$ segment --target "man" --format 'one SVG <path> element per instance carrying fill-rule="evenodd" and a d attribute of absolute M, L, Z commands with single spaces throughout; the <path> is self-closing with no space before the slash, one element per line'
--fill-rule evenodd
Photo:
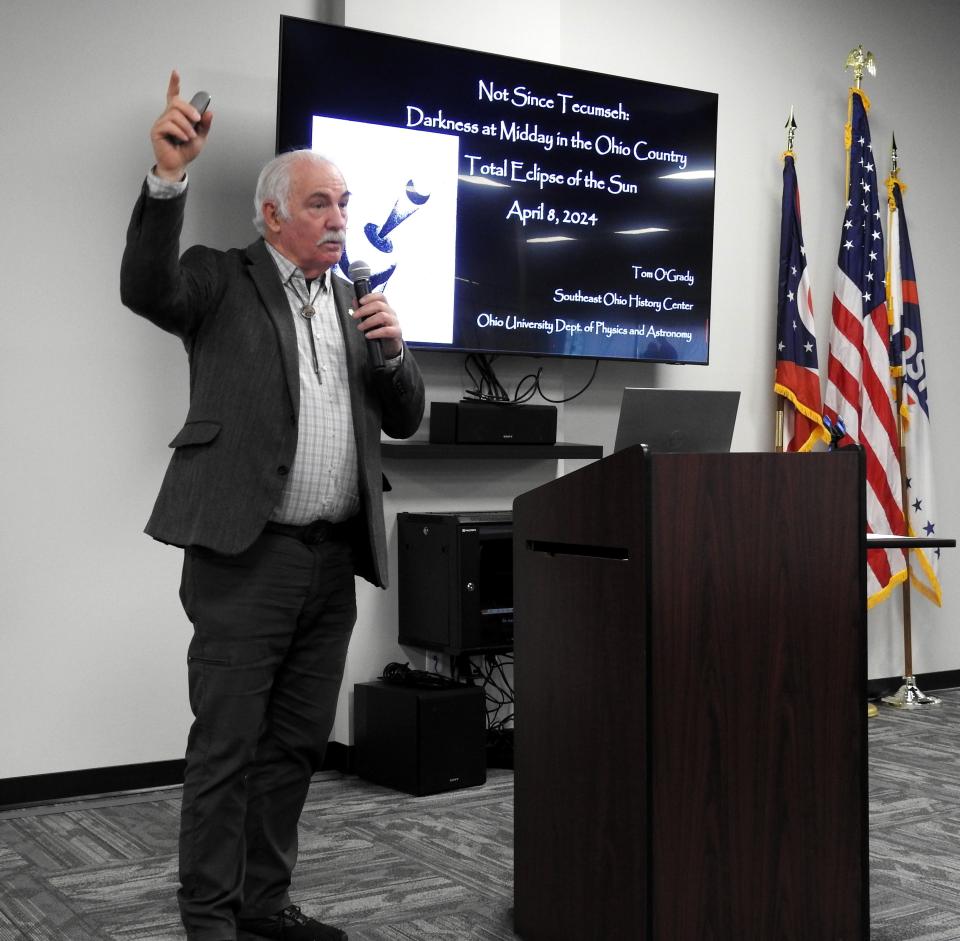
<path fill-rule="evenodd" d="M 297 825 L 312 772 L 320 766 L 334 718 L 347 648 L 356 615 L 355 573 L 382 587 L 387 579 L 379 440 L 381 429 L 393 437 L 409 437 L 421 422 L 425 395 L 417 364 L 404 345 L 397 315 L 379 292 L 355 302 L 352 287 L 331 274 L 342 253 L 349 192 L 338 168 L 309 151 L 283 155 L 265 166 L 257 186 L 255 223 L 263 237 L 246 248 L 223 252 L 197 245 L 178 258 L 186 194 L 186 168 L 203 150 L 213 120 L 180 97 L 179 75 L 171 73 L 166 108 L 150 130 L 155 162 L 132 215 L 121 271 L 121 299 L 131 309 L 181 338 L 189 355 L 191 403 L 146 531 L 154 538 L 185 548 L 181 598 L 194 630 L 188 653 L 189 700 L 195 717 L 187 744 L 180 838 L 180 911 L 190 941 L 279 938 L 291 941 L 346 939 L 346 933 L 309 918 L 291 903 L 288 890 L 297 852 Z M 379 341 L 385 364 L 375 369 L 368 362 L 368 344 Z"/>

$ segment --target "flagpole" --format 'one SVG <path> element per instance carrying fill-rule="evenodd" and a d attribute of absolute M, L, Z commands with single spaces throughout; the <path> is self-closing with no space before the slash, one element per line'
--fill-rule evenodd
<path fill-rule="evenodd" d="M 916 685 L 912 660 L 912 635 L 911 580 L 909 574 L 909 550 L 905 550 L 908 557 L 908 577 L 901 583 L 901 595 L 904 647 L 904 669 L 903 682 L 896 693 L 882 698 L 884 703 L 901 708 L 913 708 L 940 704 L 941 700 L 923 693 Z M 903 375 L 895 378 L 897 405 L 898 435 L 900 446 L 901 470 L 901 489 L 904 518 L 909 519 L 909 501 L 906 482 L 906 448 L 903 431 L 903 422 L 900 408 L 903 398 Z"/>
<path fill-rule="evenodd" d="M 851 88 L 848 100 L 848 120 L 845 131 L 845 141 L 847 153 L 845 164 L 845 195 L 851 207 L 850 194 L 852 169 L 851 160 L 853 141 L 852 137 L 854 118 L 854 95 L 861 95 L 865 109 L 869 107 L 861 87 L 864 70 L 872 75 L 876 75 L 876 62 L 872 53 L 864 50 L 862 43 L 848 54 L 844 67 L 853 71 L 856 88 Z M 867 717 L 876 716 L 879 712 L 875 703 L 867 702 Z M 859 412 L 857 418 L 857 433 L 856 442 L 862 444 L 862 430 L 859 426 Z M 887 367 L 889 370 L 889 335 L 885 345 L 887 353 Z M 895 428 L 890 428 L 891 433 L 896 434 Z M 831 377 L 828 371 L 828 388 Z M 840 418 L 839 409 L 836 417 Z M 867 485 L 869 491 L 869 477 Z"/>
<path fill-rule="evenodd" d="M 785 402 L 782 395 L 776 395 L 775 428 L 775 453 L 782 453 L 784 449 L 784 416 Z M 786 150 L 783 157 L 792 154 L 795 133 L 797 126 L 794 117 L 793 105 L 786 125 L 787 135 Z"/>
<path fill-rule="evenodd" d="M 907 554 L 908 576 L 901 584 L 901 592 L 903 623 L 904 661 L 904 680 L 905 684 L 914 677 L 912 654 L 912 619 L 911 586 L 909 575 L 909 550 Z M 902 504 L 905 520 L 909 519 L 909 504 L 907 492 L 906 470 L 905 472 L 907 453 L 901 409 L 903 398 L 903 377 L 901 374 L 895 381 L 901 468 L 901 486 Z"/>
<path fill-rule="evenodd" d="M 904 661 L 903 682 L 896 693 L 882 698 L 884 703 L 901 708 L 912 708 L 940 704 L 941 700 L 923 693 L 915 683 L 912 655 L 912 602 L 910 568 L 910 550 L 905 550 L 907 565 L 907 577 L 901 584 L 901 600 L 903 627 Z M 897 428 L 900 462 L 901 503 L 905 521 L 909 520 L 909 499 L 907 483 L 907 451 L 902 410 L 903 402 L 904 378 L 902 364 L 898 364 L 898 369 L 895 380 Z M 894 135 L 891 150 L 891 182 L 890 191 L 892 199 L 893 186 L 899 182 L 898 154 Z M 886 267 L 889 286 L 894 260 L 891 253 L 890 264 Z M 893 301 L 892 294 L 888 298 L 888 304 Z"/>

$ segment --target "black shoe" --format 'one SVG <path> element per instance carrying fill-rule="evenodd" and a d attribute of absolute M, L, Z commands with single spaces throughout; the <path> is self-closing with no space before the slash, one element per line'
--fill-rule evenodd
<path fill-rule="evenodd" d="M 261 941 L 261 939 L 276 939 L 276 941 L 348 941 L 347 933 L 338 928 L 324 924 L 303 914 L 298 906 L 291 905 L 271 917 L 252 919 L 239 919 L 238 924 L 238 941 Z"/>

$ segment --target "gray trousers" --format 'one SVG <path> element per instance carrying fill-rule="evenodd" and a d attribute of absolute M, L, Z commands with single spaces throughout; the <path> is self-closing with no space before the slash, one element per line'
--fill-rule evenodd
<path fill-rule="evenodd" d="M 306 542 L 286 534 L 268 531 L 239 556 L 223 556 L 204 549 L 186 549 L 180 595 L 195 632 L 188 651 L 189 696 L 194 718 L 188 739 L 180 834 L 180 912 L 190 941 L 222 941 L 236 937 L 236 919 L 270 916 L 290 904 L 288 890 L 297 855 L 297 828 L 312 773 L 320 768 L 333 724 L 350 636 L 357 616 L 351 547 L 334 534 Z"/>

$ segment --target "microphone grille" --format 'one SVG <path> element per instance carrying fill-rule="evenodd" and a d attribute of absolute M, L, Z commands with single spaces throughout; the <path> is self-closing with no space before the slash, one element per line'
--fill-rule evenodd
<path fill-rule="evenodd" d="M 349 264 L 348 274 L 351 281 L 355 282 L 358 280 L 370 279 L 371 275 L 371 269 L 368 263 L 361 260 L 355 260 Z"/>

